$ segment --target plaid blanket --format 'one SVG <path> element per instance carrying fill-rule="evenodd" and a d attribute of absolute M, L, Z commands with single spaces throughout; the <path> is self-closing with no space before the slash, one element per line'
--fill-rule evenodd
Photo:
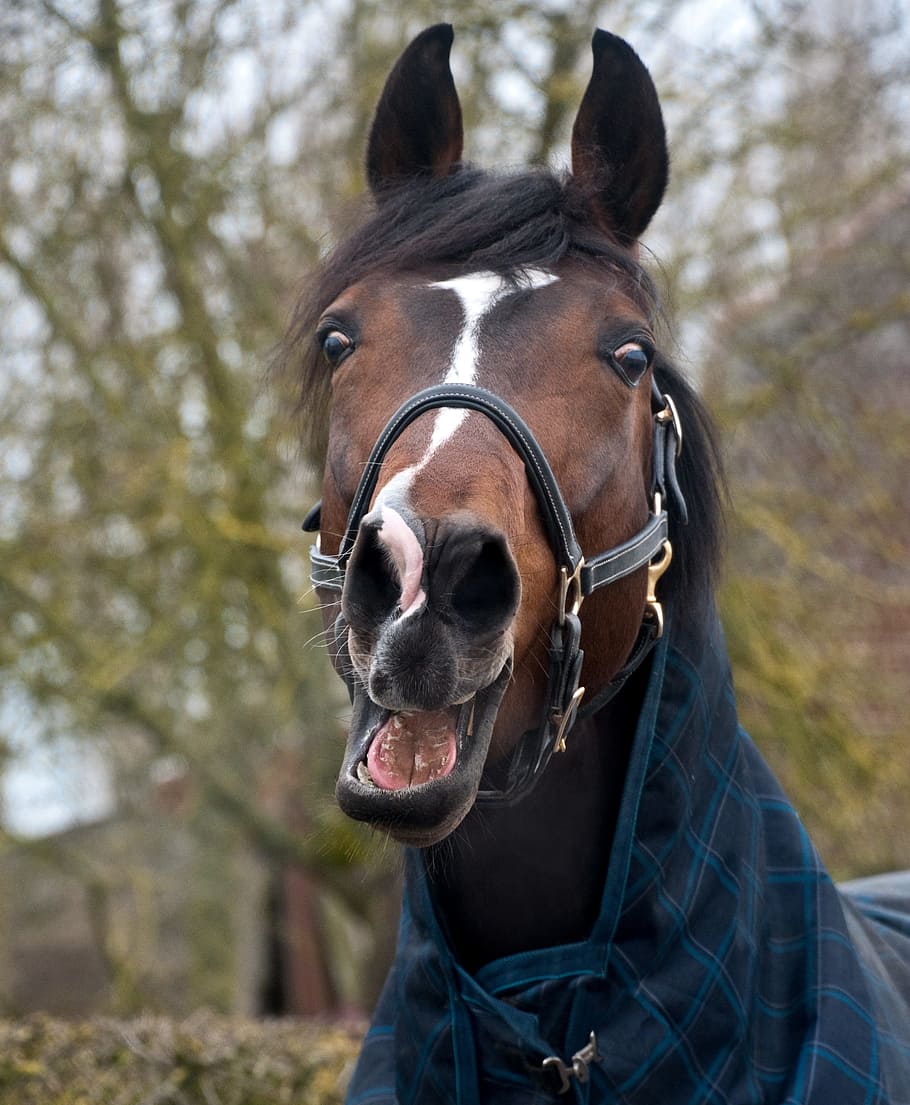
<path fill-rule="evenodd" d="M 657 648 L 627 777 L 599 918 L 587 942 L 520 954 L 488 964 L 472 977 L 455 962 L 434 912 L 420 852 L 407 853 L 405 895 L 397 954 L 348 1091 L 348 1105 L 429 1105 L 435 1103 L 522 1105 L 555 1101 L 636 1105 L 770 1105 L 910 1105 L 910 875 L 860 882 L 839 890 L 831 881 L 798 817 L 739 722 L 719 623 L 714 618 L 693 630 L 670 626 Z M 548 1063 L 548 1056 L 562 1059 L 565 1078 Z M 594 1031 L 597 1048 L 584 1051 Z"/>

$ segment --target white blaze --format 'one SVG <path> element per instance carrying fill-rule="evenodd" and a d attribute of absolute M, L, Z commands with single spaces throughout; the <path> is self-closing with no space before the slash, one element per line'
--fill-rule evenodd
<path fill-rule="evenodd" d="M 484 317 L 503 296 L 514 290 L 512 285 L 496 274 L 482 272 L 463 277 L 434 283 L 430 287 L 454 291 L 461 301 L 464 313 L 463 327 L 454 347 L 450 367 L 442 383 L 476 384 L 479 349 L 478 342 L 480 323 Z M 426 459 L 451 437 L 469 414 L 466 409 L 441 408 L 437 414 Z"/>
<path fill-rule="evenodd" d="M 480 272 L 430 284 L 431 288 L 455 292 L 461 303 L 464 315 L 461 331 L 455 343 L 449 367 L 441 383 L 477 384 L 479 336 L 483 320 L 500 300 L 513 293 L 543 287 L 559 279 L 553 274 L 532 268 L 511 279 L 489 272 Z M 437 450 L 451 438 L 470 414 L 466 409 L 440 408 L 437 412 L 429 444 L 420 461 L 399 473 L 381 490 L 376 505 L 381 505 L 392 492 L 407 499 L 407 493 L 416 474 L 423 469 Z"/>
<path fill-rule="evenodd" d="M 437 412 L 428 446 L 419 462 L 399 472 L 380 490 L 374 507 L 380 510 L 383 523 L 378 535 L 386 546 L 398 573 L 401 586 L 401 617 L 407 617 L 421 609 L 427 598 L 420 584 L 424 558 L 417 539 L 392 503 L 407 503 L 409 491 L 414 478 L 440 447 L 449 441 L 470 413 L 466 409 L 440 408 Z M 461 331 L 455 343 L 450 364 L 442 383 L 476 384 L 479 358 L 479 335 L 483 320 L 500 300 L 515 292 L 534 289 L 548 285 L 559 278 L 541 270 L 528 270 L 512 280 L 490 272 L 481 272 L 431 284 L 431 288 L 456 292 L 462 306 L 464 317 Z"/>
<path fill-rule="evenodd" d="M 402 618 L 409 616 L 421 608 L 426 599 L 426 595 L 421 586 L 423 563 L 423 552 L 415 534 L 398 512 L 385 503 L 380 508 L 382 523 L 377 534 L 385 546 L 398 574 L 401 591 L 399 602 Z"/>
<path fill-rule="evenodd" d="M 435 283 L 430 287 L 454 291 L 461 301 L 464 313 L 463 327 L 454 347 L 451 363 L 443 383 L 476 384 L 479 352 L 479 331 L 483 319 L 501 299 L 517 291 L 542 287 L 554 281 L 556 277 L 540 270 L 530 270 L 514 280 L 489 272 L 482 272 Z M 422 464 L 445 442 L 451 437 L 470 413 L 464 409 L 442 408 L 437 415 L 429 447 Z"/>

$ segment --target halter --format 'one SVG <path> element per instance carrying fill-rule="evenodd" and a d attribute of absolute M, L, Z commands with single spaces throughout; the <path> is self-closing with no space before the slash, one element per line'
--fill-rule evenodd
<path fill-rule="evenodd" d="M 676 407 L 670 395 L 662 394 L 652 378 L 653 432 L 651 511 L 646 525 L 629 540 L 587 559 L 576 540 L 571 516 L 548 461 L 527 424 L 507 402 L 491 391 L 471 384 L 441 384 L 421 390 L 405 402 L 390 419 L 373 447 L 356 490 L 337 557 L 321 552 L 318 542 L 310 551 L 313 587 L 342 592 L 347 566 L 363 516 L 367 513 L 385 456 L 408 425 L 429 410 L 446 407 L 464 409 L 484 414 L 499 430 L 523 460 L 559 570 L 560 585 L 557 617 L 550 631 L 547 703 L 540 724 L 523 735 L 513 754 L 504 785 L 479 790 L 477 801 L 516 801 L 529 791 L 555 751 L 565 751 L 567 734 L 578 717 L 591 715 L 614 697 L 660 637 L 663 630 L 663 610 L 656 596 L 656 584 L 670 564 L 672 555 L 665 504 L 669 493 L 683 523 L 687 521 L 685 502 L 676 477 L 675 463 L 682 446 L 682 429 Z M 633 573 L 648 564 L 648 589 L 641 627 L 627 661 L 611 681 L 579 709 L 586 688 L 579 685 L 583 656 L 579 612 L 584 599 L 598 589 Z M 320 502 L 307 515 L 302 528 L 310 533 L 320 528 Z M 337 646 L 346 651 L 346 623 L 340 614 L 334 630 Z M 349 673 L 345 677 L 353 701 L 354 685 Z"/>

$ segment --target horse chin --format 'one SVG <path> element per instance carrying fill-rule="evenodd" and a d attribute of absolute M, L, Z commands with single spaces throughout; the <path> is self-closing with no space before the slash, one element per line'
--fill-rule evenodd
<path fill-rule="evenodd" d="M 487 760 L 495 720 L 513 669 L 510 657 L 493 683 L 482 689 L 465 702 L 439 711 L 394 713 L 373 702 L 359 683 L 355 689 L 352 721 L 343 762 L 335 790 L 338 803 L 347 815 L 382 829 L 399 842 L 423 848 L 438 843 L 454 831 L 473 806 Z"/>

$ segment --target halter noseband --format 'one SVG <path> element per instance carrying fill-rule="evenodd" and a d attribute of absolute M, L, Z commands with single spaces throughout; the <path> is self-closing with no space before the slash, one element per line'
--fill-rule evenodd
<path fill-rule="evenodd" d="M 673 399 L 660 392 L 652 378 L 653 425 L 652 508 L 647 524 L 633 538 L 586 560 L 577 542 L 570 514 L 547 459 L 527 424 L 508 403 L 491 391 L 470 384 L 443 384 L 423 389 L 406 401 L 392 416 L 374 446 L 354 496 L 337 557 L 321 552 L 318 542 L 310 551 L 313 587 L 342 592 L 347 566 L 363 516 L 367 513 L 386 453 L 408 425 L 428 410 L 445 407 L 481 412 L 497 427 L 524 462 L 560 572 L 559 613 L 550 632 L 547 704 L 540 725 L 524 734 L 513 753 L 504 786 L 479 790 L 477 801 L 516 801 L 529 791 L 554 752 L 564 750 L 566 737 L 577 717 L 590 715 L 608 702 L 642 662 L 663 631 L 663 611 L 654 591 L 672 556 L 665 503 L 669 492 L 684 524 L 687 519 L 685 502 L 678 484 L 674 465 L 682 444 L 682 429 Z M 579 685 L 582 663 L 580 609 L 585 596 L 632 573 L 649 566 L 647 598 L 642 623 L 628 660 L 612 680 L 578 711 L 585 689 Z M 310 532 L 320 529 L 320 503 L 316 504 L 307 515 L 302 528 Z M 335 624 L 337 645 L 346 649 L 346 626 Z M 347 677 L 349 692 L 354 695 L 351 680 Z"/>

